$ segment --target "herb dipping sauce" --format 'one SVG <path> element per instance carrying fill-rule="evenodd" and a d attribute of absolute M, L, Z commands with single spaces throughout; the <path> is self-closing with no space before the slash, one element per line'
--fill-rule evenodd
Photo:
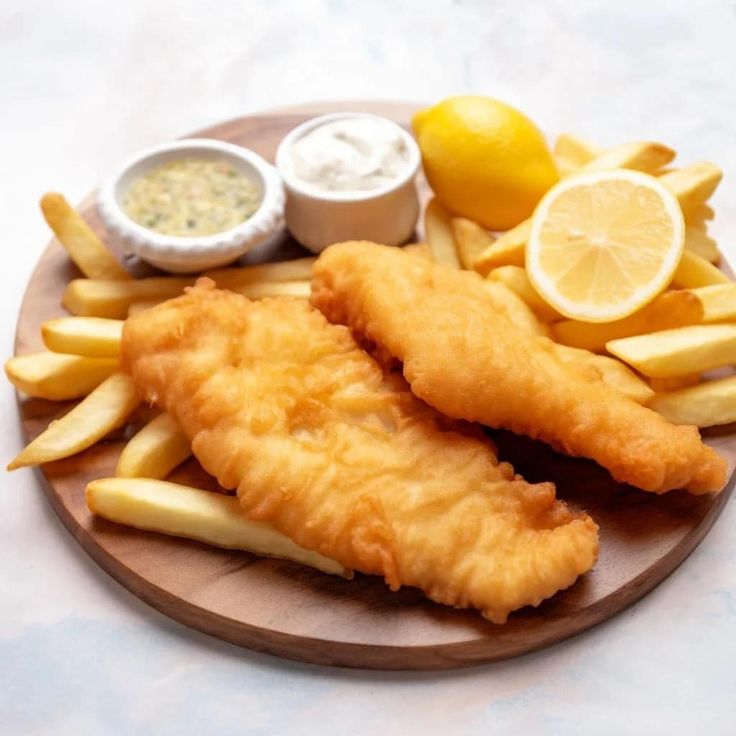
<path fill-rule="evenodd" d="M 252 216 L 261 204 L 261 193 L 259 187 L 243 173 L 228 162 L 198 158 L 182 158 L 155 167 L 134 181 L 122 196 L 122 208 L 131 219 L 142 226 L 165 235 L 191 237 L 213 235 L 237 226 Z"/>

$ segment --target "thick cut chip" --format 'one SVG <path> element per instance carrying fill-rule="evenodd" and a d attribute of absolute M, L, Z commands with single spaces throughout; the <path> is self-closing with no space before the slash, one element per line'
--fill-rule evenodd
<path fill-rule="evenodd" d="M 123 321 L 96 317 L 66 317 L 47 321 L 41 325 L 42 338 L 47 348 L 58 353 L 67 353 L 98 358 L 116 358 L 119 353 Z"/>
<path fill-rule="evenodd" d="M 167 299 L 154 299 L 156 300 L 139 301 L 131 303 L 128 309 L 128 315 L 129 317 L 139 313 L 156 306 Z"/>
<path fill-rule="evenodd" d="M 150 421 L 131 438 L 120 455 L 116 469 L 116 477 L 142 477 L 154 479 L 165 479 L 170 472 L 191 455 L 191 449 L 189 441 L 173 418 L 165 412 Z"/>
<path fill-rule="evenodd" d="M 555 323 L 551 326 L 554 338 L 563 344 L 598 352 L 605 352 L 607 343 L 617 339 L 693 325 L 736 321 L 736 283 L 730 282 L 726 284 L 719 284 L 691 289 L 668 291 L 631 316 L 614 322 L 599 324 L 568 320 Z"/>
<path fill-rule="evenodd" d="M 96 279 L 130 280 L 131 276 L 112 254 L 77 211 L 73 209 L 62 195 L 55 193 L 46 193 L 41 200 L 41 209 L 47 223 L 67 251 L 70 257 L 84 275 Z"/>
<path fill-rule="evenodd" d="M 580 168 L 604 152 L 602 148 L 589 143 L 572 134 L 563 133 L 556 138 L 553 149 L 553 153 L 561 176 L 567 176 L 578 172 Z"/>
<path fill-rule="evenodd" d="M 458 257 L 463 268 L 471 270 L 477 258 L 494 241 L 494 237 L 481 225 L 467 218 L 457 217 L 451 219 L 451 226 Z"/>
<path fill-rule="evenodd" d="M 690 290 L 666 292 L 634 314 L 623 319 L 607 323 L 592 323 L 573 320 L 567 320 L 555 323 L 551 328 L 555 339 L 563 344 L 596 352 L 605 352 L 607 344 L 610 340 L 700 323 L 705 319 L 705 307 L 698 295 Z"/>
<path fill-rule="evenodd" d="M 426 240 L 432 252 L 434 261 L 456 268 L 461 268 L 455 244 L 451 223 L 451 215 L 435 197 L 426 206 L 424 221 Z"/>
<path fill-rule="evenodd" d="M 685 219 L 687 225 L 702 230 L 706 230 L 708 226 L 708 222 L 714 219 L 715 215 L 715 211 L 710 205 L 703 203 L 692 207 L 684 213 Z"/>
<path fill-rule="evenodd" d="M 19 356 L 9 359 L 5 364 L 5 371 L 8 378 L 17 389 L 33 397 L 56 401 L 70 400 L 86 396 L 117 369 L 119 362 L 115 359 L 103 359 L 49 352 L 42 352 Z"/>
<path fill-rule="evenodd" d="M 92 481 L 86 488 L 87 505 L 91 512 L 108 520 L 145 530 L 196 540 L 219 547 L 249 551 L 259 555 L 293 560 L 331 574 L 350 576 L 349 572 L 339 564 L 317 553 L 300 548 L 290 539 L 266 524 L 246 519 L 237 500 L 230 496 L 153 479 L 105 478 Z"/>
<path fill-rule="evenodd" d="M 660 378 L 698 373 L 715 368 L 736 364 L 736 324 L 713 324 L 683 327 L 659 332 L 614 340 L 607 343 L 607 350 L 645 375 Z"/>
<path fill-rule="evenodd" d="M 310 281 L 303 281 L 259 282 L 238 284 L 234 278 L 227 287 L 223 287 L 241 294 L 251 299 L 257 299 L 281 296 L 307 299 L 310 295 Z M 128 309 L 129 317 L 156 306 L 167 299 L 156 299 L 147 301 L 133 302 Z"/>
<path fill-rule="evenodd" d="M 127 320 L 123 338 L 123 359 L 143 395 L 173 416 L 190 439 L 196 459 L 227 488 L 234 488 L 249 519 L 269 523 L 305 549 L 315 550 L 348 568 L 383 576 L 394 590 L 403 584 L 419 587 L 433 600 L 458 607 L 476 607 L 493 622 L 503 622 L 511 610 L 538 602 L 568 586 L 595 562 L 598 545 L 596 524 L 586 515 L 574 513 L 556 499 L 553 484 L 527 484 L 505 463 L 499 464 L 489 444 L 475 427 L 447 419 L 415 398 L 399 375 L 385 373 L 356 343 L 348 328 L 329 325 L 323 316 L 306 302 L 276 299 L 257 302 L 201 285 L 185 295 Z"/>
<path fill-rule="evenodd" d="M 665 173 L 658 179 L 676 195 L 683 211 L 687 217 L 689 213 L 707 201 L 718 187 L 723 175 L 721 169 L 712 163 L 707 161 L 692 164 L 688 166 Z"/>
<path fill-rule="evenodd" d="M 669 392 L 696 385 L 700 383 L 701 379 L 701 375 L 697 373 L 677 376 L 658 378 L 650 378 L 649 382 L 652 389 L 655 393 L 662 393 Z"/>
<path fill-rule="evenodd" d="M 702 303 L 704 310 L 703 322 L 708 323 L 736 321 L 736 283 L 712 285 L 694 289 L 692 291 Z"/>
<path fill-rule="evenodd" d="M 526 245 L 531 229 L 531 220 L 526 220 L 515 227 L 505 232 L 494 242 L 490 233 L 488 245 L 475 260 L 473 264 L 473 269 L 484 275 L 495 268 L 506 265 L 525 266 Z"/>
<path fill-rule="evenodd" d="M 127 282 L 123 281 L 96 279 L 75 279 L 68 284 L 62 298 L 62 305 L 74 315 L 118 319 L 126 319 L 131 303 L 137 302 L 168 299 L 181 294 L 186 287 L 194 284 L 194 279 L 186 277 L 150 277 Z"/>
<path fill-rule="evenodd" d="M 307 280 L 311 279 L 312 267 L 316 257 L 307 257 L 292 260 L 239 267 L 229 267 L 210 271 L 205 274 L 214 280 L 218 287 L 238 291 L 240 287 L 248 284 L 283 282 Z"/>
<path fill-rule="evenodd" d="M 675 151 L 664 144 L 650 141 L 632 142 L 620 144 L 602 152 L 582 167 L 582 171 L 588 172 L 618 169 L 627 169 L 650 173 L 654 172 L 674 159 Z"/>
<path fill-rule="evenodd" d="M 720 284 L 729 284 L 733 283 L 729 277 L 710 262 L 693 252 L 685 249 L 673 277 L 673 284 L 681 288 L 697 288 Z"/>
<path fill-rule="evenodd" d="M 736 376 L 729 377 L 705 382 L 694 386 L 656 395 L 649 403 L 650 408 L 660 413 L 675 424 L 685 424 L 705 427 L 736 423 Z"/>
<path fill-rule="evenodd" d="M 104 381 L 76 406 L 60 419 L 51 423 L 48 428 L 32 441 L 8 466 L 8 470 L 26 466 L 42 464 L 74 455 L 90 447 L 107 434 L 123 424 L 140 402 L 138 395 L 130 377 L 122 373 L 114 373 Z"/>
<path fill-rule="evenodd" d="M 307 299 L 310 295 L 310 281 L 284 281 L 282 282 L 269 282 L 245 284 L 239 286 L 235 286 L 231 289 L 251 299 L 259 299 L 273 297 L 291 297 Z"/>
<path fill-rule="evenodd" d="M 697 255 L 713 264 L 717 264 L 720 260 L 720 253 L 716 241 L 708 235 L 705 230 L 687 225 L 685 233 L 685 249 L 692 252 Z"/>

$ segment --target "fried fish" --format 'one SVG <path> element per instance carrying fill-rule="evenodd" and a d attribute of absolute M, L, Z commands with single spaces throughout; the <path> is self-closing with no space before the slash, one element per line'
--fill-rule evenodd
<path fill-rule="evenodd" d="M 122 360 L 143 397 L 173 415 L 191 441 L 194 456 L 226 488 L 235 489 L 247 517 L 267 522 L 305 548 L 316 550 L 352 569 L 383 576 L 393 590 L 403 585 L 419 587 L 431 600 L 457 607 L 475 607 L 492 622 L 503 623 L 511 611 L 540 601 L 569 586 L 594 564 L 598 550 L 598 528 L 591 518 L 557 501 L 552 483 L 528 484 L 507 464 L 498 462 L 492 447 L 475 426 L 448 419 L 413 396 L 401 375 L 388 375 L 354 340 L 348 328 L 329 324 L 320 311 L 300 300 L 274 299 L 252 302 L 242 296 L 212 288 L 205 279 L 188 293 L 128 319 L 123 332 Z"/>
<path fill-rule="evenodd" d="M 403 363 L 403 373 L 415 395 L 450 417 L 502 428 L 541 440 L 570 455 L 591 458 L 607 469 L 615 479 L 658 494 L 681 487 L 695 494 L 719 491 L 726 481 L 726 461 L 702 442 L 697 427 L 672 425 L 660 415 L 640 405 L 600 381 L 587 380 L 555 355 L 548 341 L 523 333 L 496 311 L 479 274 L 451 269 L 394 249 L 362 241 L 332 245 L 321 254 L 314 267 L 312 302 L 334 323 L 349 325 L 360 339 Z"/>

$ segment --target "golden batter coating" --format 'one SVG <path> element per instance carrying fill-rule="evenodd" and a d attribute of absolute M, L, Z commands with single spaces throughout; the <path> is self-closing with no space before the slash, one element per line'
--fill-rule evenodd
<path fill-rule="evenodd" d="M 275 299 L 253 302 L 202 282 L 187 294 L 128 319 L 123 332 L 123 359 L 142 395 L 174 416 L 190 439 L 195 457 L 225 488 L 234 488 L 248 517 L 268 522 L 305 548 L 318 550 L 349 568 L 383 576 L 394 590 L 403 584 L 420 587 L 430 599 L 456 607 L 476 607 L 493 622 L 505 622 L 509 611 L 536 604 L 571 584 L 594 564 L 598 550 L 597 525 L 584 513 L 574 513 L 556 498 L 552 483 L 528 484 L 507 464 L 498 462 L 490 444 L 475 427 L 448 419 L 414 397 L 400 375 L 386 376 L 371 357 L 358 347 L 346 327 L 330 325 L 319 311 L 299 300 Z"/>
<path fill-rule="evenodd" d="M 362 242 L 336 244 L 324 251 L 314 266 L 312 302 L 334 323 L 349 325 L 358 336 L 403 362 L 403 373 L 415 395 L 449 416 L 508 430 L 542 440 L 570 455 L 591 458 L 610 471 L 615 479 L 658 494 L 681 487 L 695 494 L 719 491 L 726 481 L 726 461 L 702 442 L 697 427 L 673 426 L 660 415 L 632 401 L 600 381 L 590 381 L 559 360 L 550 349 L 549 342 L 521 332 L 497 312 L 485 292 L 480 275 L 448 268 L 393 248 Z"/>

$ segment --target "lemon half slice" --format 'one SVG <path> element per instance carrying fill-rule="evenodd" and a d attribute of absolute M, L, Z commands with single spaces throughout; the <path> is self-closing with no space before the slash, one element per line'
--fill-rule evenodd
<path fill-rule="evenodd" d="M 556 309 L 569 318 L 591 322 L 605 322 L 620 319 L 635 312 L 659 294 L 671 280 L 683 253 L 685 228 L 681 209 L 674 195 L 654 177 L 635 171 L 622 169 L 584 174 L 561 181 L 546 194 L 534 212 L 526 253 L 527 272 L 537 291 Z"/>

